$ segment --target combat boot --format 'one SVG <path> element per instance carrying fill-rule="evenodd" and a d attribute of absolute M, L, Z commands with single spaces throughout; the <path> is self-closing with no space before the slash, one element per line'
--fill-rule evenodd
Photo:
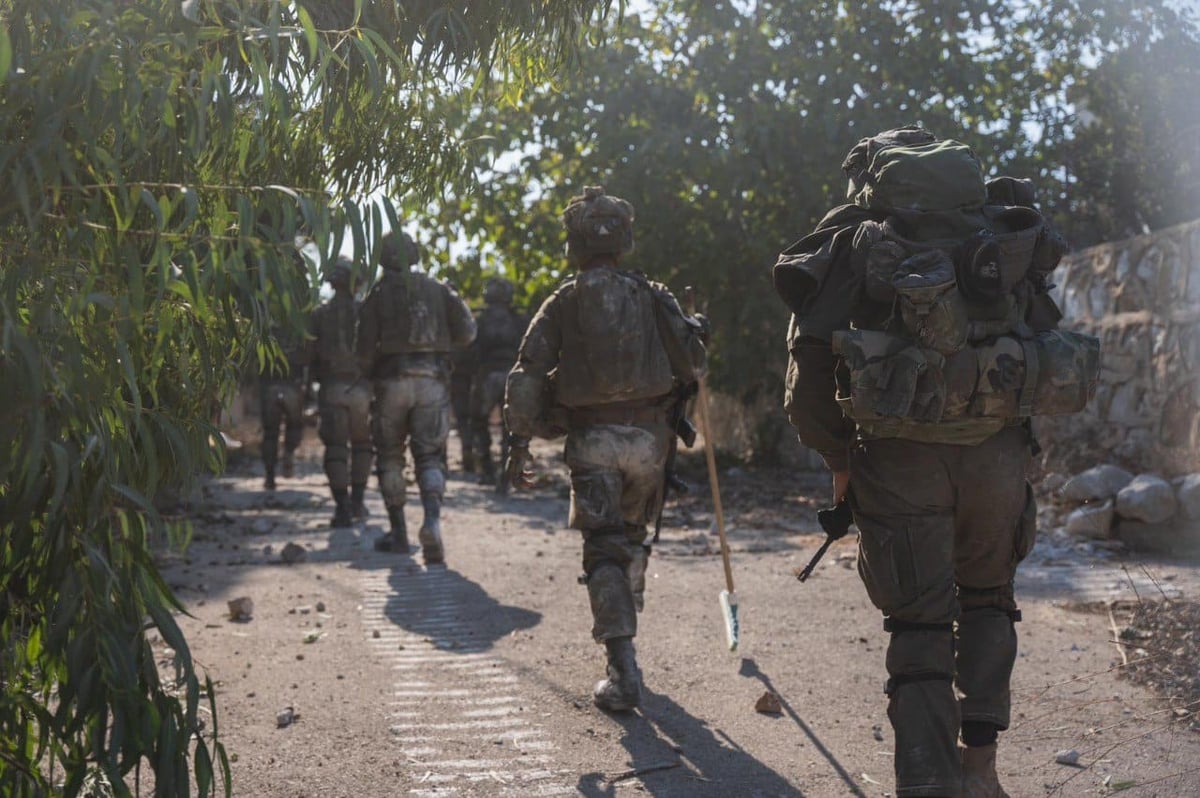
<path fill-rule="evenodd" d="M 387 509 L 390 526 L 390 532 L 376 539 L 374 545 L 375 551 L 401 553 L 406 554 L 410 551 L 405 520 L 402 507 L 388 507 Z"/>
<path fill-rule="evenodd" d="M 476 461 L 474 452 L 471 449 L 464 447 L 462 451 L 462 468 L 465 473 L 475 473 L 476 469 Z"/>
<path fill-rule="evenodd" d="M 424 511 L 424 518 L 417 537 L 422 547 L 422 554 L 426 564 L 435 564 L 444 563 L 444 549 L 441 536 L 440 525 L 440 519 L 441 495 L 426 491 L 422 491 L 421 498 Z"/>
<path fill-rule="evenodd" d="M 594 692 L 594 702 L 597 707 L 612 712 L 624 712 L 631 711 L 639 705 L 641 694 L 641 675 L 636 660 L 632 637 L 616 637 L 604 640 L 607 652 L 607 678 L 597 683 Z"/>
<path fill-rule="evenodd" d="M 482 455 L 480 462 L 480 484 L 487 485 L 492 485 L 496 484 L 496 466 L 489 452 Z"/>
<path fill-rule="evenodd" d="M 274 469 L 273 467 L 266 468 L 266 473 L 264 481 L 264 489 L 268 491 L 274 491 L 276 488 L 276 483 Z"/>
<path fill-rule="evenodd" d="M 346 488 L 330 488 L 335 502 L 335 513 L 330 523 L 331 527 L 338 528 L 352 527 L 354 522 L 351 511 L 350 503 Z"/>
<path fill-rule="evenodd" d="M 280 472 L 282 477 L 290 479 L 294 476 L 295 462 L 295 451 L 288 449 L 283 453 Z"/>
<path fill-rule="evenodd" d="M 365 494 L 365 484 L 356 484 L 351 486 L 350 511 L 354 520 L 359 521 L 365 520 L 369 514 L 365 506 L 364 498 Z"/>
<path fill-rule="evenodd" d="M 996 771 L 997 744 L 993 742 L 989 745 L 972 747 L 964 746 L 960 748 L 962 781 L 961 798 L 1010 798 L 1000 785 Z"/>

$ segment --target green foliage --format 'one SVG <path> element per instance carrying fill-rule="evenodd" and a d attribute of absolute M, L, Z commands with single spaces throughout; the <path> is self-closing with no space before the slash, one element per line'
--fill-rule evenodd
<path fill-rule="evenodd" d="M 158 515 L 152 500 L 163 489 L 185 490 L 202 472 L 220 469 L 224 456 L 212 420 L 250 361 L 261 368 L 283 362 L 273 331 L 298 334 L 315 289 L 315 266 L 300 267 L 296 246 L 307 241 L 320 253 L 337 253 L 346 234 L 359 258 L 370 260 L 369 242 L 398 222 L 387 203 L 363 214 L 358 200 L 371 192 L 427 198 L 462 181 L 470 164 L 437 114 L 464 102 L 463 89 L 498 74 L 508 87 L 536 79 L 574 51 L 576 37 L 611 5 L 605 0 L 517 4 L 448 2 L 404 3 L 241 0 L 3 0 L 0 8 L 0 266 L 0 426 L 8 433 L 0 448 L 0 781 L 7 795 L 83 794 L 129 795 L 144 766 L 156 796 L 230 794 L 229 767 L 218 736 L 212 684 L 203 684 L 172 614 L 182 609 L 158 574 L 151 550 L 188 533 Z M 153 630 L 175 653 L 172 671 L 160 673 L 146 636 Z"/>
<path fill-rule="evenodd" d="M 627 264 L 679 288 L 694 284 L 708 300 L 714 328 L 715 376 L 719 383 L 749 400 L 763 390 L 780 395 L 786 312 L 772 291 L 769 274 L 778 252 L 813 227 L 828 208 L 845 200 L 841 160 L 858 138 L 913 121 L 971 145 L 992 172 L 1037 179 L 1045 209 L 1071 234 L 1077 202 L 1062 166 L 1075 119 L 1066 94 L 1086 82 L 1101 58 L 1174 31 L 1194 47 L 1196 34 L 1163 0 L 1134 4 L 1119 0 L 1053 0 L 1047 3 L 980 1 L 948 4 L 939 0 L 888 0 L 876 3 L 761 0 L 752 3 L 668 0 L 650 14 L 625 18 L 602 47 L 585 52 L 578 71 L 526 90 L 516 108 L 494 104 L 457 120 L 478 148 L 481 196 L 447 198 L 436 210 L 449 240 L 460 238 L 522 277 L 532 299 L 543 297 L 564 267 L 559 212 L 586 184 L 600 184 L 635 204 L 637 249 Z"/>

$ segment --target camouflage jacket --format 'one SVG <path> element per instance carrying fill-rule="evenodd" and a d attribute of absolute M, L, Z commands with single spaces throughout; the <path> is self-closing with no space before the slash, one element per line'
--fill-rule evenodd
<path fill-rule="evenodd" d="M 356 381 L 360 374 L 354 346 L 358 308 L 358 304 L 349 294 L 335 294 L 331 299 L 314 309 L 309 320 L 308 359 L 312 378 L 319 381 L 336 380 Z"/>
<path fill-rule="evenodd" d="M 476 370 L 482 374 L 498 371 L 509 371 L 515 362 L 518 350 L 529 322 L 527 318 L 514 311 L 511 306 L 503 304 L 489 304 L 476 316 L 477 334 L 473 347 L 476 351 Z"/>
<path fill-rule="evenodd" d="M 370 292 L 360 308 L 356 344 L 359 367 L 366 376 L 378 376 L 377 367 L 392 356 L 415 355 L 441 356 L 469 345 L 475 337 L 476 325 L 469 308 L 452 287 L 417 271 L 407 272 L 388 270 Z"/>
<path fill-rule="evenodd" d="M 542 305 L 526 333 L 507 381 L 504 414 L 509 428 L 517 437 L 552 437 L 565 431 L 554 419 L 555 408 L 579 409 L 619 403 L 652 405 L 668 396 L 676 387 L 696 381 L 706 373 L 706 356 L 700 323 L 685 314 L 667 287 L 641 276 L 603 265 L 586 269 L 565 281 Z"/>

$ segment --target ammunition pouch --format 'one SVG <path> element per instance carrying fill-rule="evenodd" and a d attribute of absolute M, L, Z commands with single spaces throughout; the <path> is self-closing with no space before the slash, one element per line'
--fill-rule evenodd
<path fill-rule="evenodd" d="M 844 361 L 838 381 L 838 401 L 845 413 L 868 430 L 897 432 L 896 437 L 916 438 L 912 425 L 965 423 L 964 434 L 980 420 L 994 433 L 1009 419 L 1072 413 L 1082 410 L 1095 389 L 1099 373 L 1099 340 L 1091 336 L 1065 331 L 1045 331 L 1033 337 L 1000 336 L 983 343 L 970 344 L 947 358 L 900 336 L 881 331 L 851 330 L 833 334 L 833 351 Z"/>

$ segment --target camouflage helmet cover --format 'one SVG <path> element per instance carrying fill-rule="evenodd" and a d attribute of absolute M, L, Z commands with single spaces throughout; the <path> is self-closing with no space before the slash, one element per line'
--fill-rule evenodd
<path fill-rule="evenodd" d="M 349 257 L 344 255 L 340 255 L 331 263 L 327 263 L 324 272 L 324 278 L 325 282 L 332 283 L 340 279 L 351 280 L 354 274 L 354 267 L 353 260 Z"/>
<path fill-rule="evenodd" d="M 384 269 L 397 270 L 403 270 L 419 262 L 419 249 L 413 238 L 403 231 L 391 231 L 384 236 L 380 242 L 380 255 L 379 262 Z"/>
<path fill-rule="evenodd" d="M 509 280 L 499 277 L 489 277 L 485 284 L 483 295 L 484 301 L 489 304 L 511 304 L 514 294 L 514 286 Z"/>
<path fill-rule="evenodd" d="M 579 263 L 594 255 L 607 254 L 627 255 L 634 250 L 633 226 L 634 210 L 630 203 L 617 197 L 606 195 L 603 186 L 587 186 L 581 196 L 573 197 L 561 217 L 567 233 L 567 255 L 569 261 Z"/>

